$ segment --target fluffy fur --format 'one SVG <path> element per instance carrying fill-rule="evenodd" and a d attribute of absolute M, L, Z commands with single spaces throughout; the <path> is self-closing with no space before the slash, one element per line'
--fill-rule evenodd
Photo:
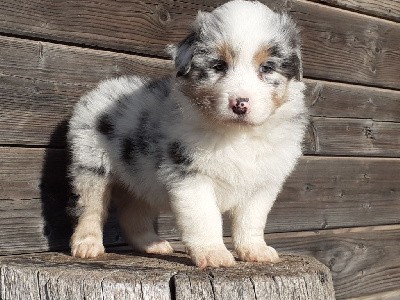
<path fill-rule="evenodd" d="M 155 232 L 153 222 L 161 210 L 172 209 L 181 232 L 183 240 L 194 263 L 201 268 L 234 265 L 235 259 L 223 244 L 221 212 L 231 217 L 233 241 L 239 259 L 246 261 L 277 262 L 279 258 L 275 250 L 266 245 L 263 236 L 267 216 L 286 178 L 294 167 L 301 153 L 301 144 L 306 124 L 299 36 L 294 23 L 288 16 L 273 12 L 261 3 L 235 0 L 221 6 L 210 13 L 199 12 L 188 36 L 178 45 L 168 48 L 175 62 L 176 76 L 154 81 L 136 77 L 125 77 L 103 82 L 94 90 L 82 98 L 75 108 L 70 124 L 68 137 L 72 153 L 71 175 L 75 192 L 79 195 L 78 209 L 81 213 L 71 241 L 72 255 L 79 257 L 94 257 L 103 253 L 102 230 L 110 200 L 116 201 L 122 227 L 128 239 L 135 249 L 149 253 L 171 253 L 172 249 L 167 241 L 160 239 Z"/>

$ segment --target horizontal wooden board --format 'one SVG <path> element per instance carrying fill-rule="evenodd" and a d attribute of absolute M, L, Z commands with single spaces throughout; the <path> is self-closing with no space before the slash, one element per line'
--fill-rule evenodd
<path fill-rule="evenodd" d="M 353 85 L 331 82 L 313 80 L 309 79 L 304 79 L 307 85 L 306 96 L 306 100 L 310 115 L 317 117 L 339 118 L 368 119 L 377 121 L 400 122 L 400 91 Z"/>
<path fill-rule="evenodd" d="M 307 2 L 300 1 L 292 4 L 291 11 L 302 27 L 302 36 L 304 43 L 304 54 L 303 58 L 305 75 L 314 78 L 324 78 L 335 81 L 359 83 L 374 86 L 390 87 L 400 89 L 400 64 L 393 64 L 394 61 L 400 61 L 400 24 L 383 21 L 344 11 L 315 4 L 311 5 Z"/>
<path fill-rule="evenodd" d="M 93 46 L 166 57 L 164 50 L 166 45 L 178 41 L 184 37 L 190 24 L 198 10 L 210 10 L 224 1 L 147 1 L 113 2 L 108 0 L 90 1 L 64 1 L 58 2 L 50 1 L 4 0 L 0 5 L 0 28 L 4 33 Z M 352 82 L 375 86 L 389 87 L 399 89 L 400 75 L 400 25 L 393 23 L 314 3 L 299 0 L 285 1 L 267 1 L 272 6 L 288 9 L 301 26 L 304 43 L 304 71 L 307 76 L 345 82 Z"/>
<path fill-rule="evenodd" d="M 92 86 L 101 80 L 128 74 L 144 75 L 153 76 L 166 74 L 171 71 L 167 68 L 172 64 L 168 61 L 163 59 L 151 58 L 129 55 L 106 51 L 95 50 L 44 42 L 27 40 L 18 38 L 6 37 L 0 36 L 0 49 L 1 53 L 0 68 L 0 74 L 4 76 L 10 76 L 27 79 L 39 84 L 40 82 L 55 83 L 74 86 L 75 88 Z"/>
<path fill-rule="evenodd" d="M 171 65 L 169 61 L 123 54 L 48 43 L 0 37 L 0 56 L 8 58 L 0 61 L 0 82 L 2 86 L 0 90 L 0 145 L 24 145 L 64 147 L 66 127 L 73 106 L 82 94 L 94 87 L 100 80 L 128 74 L 145 75 L 155 77 L 171 73 Z M 399 156 L 399 136 L 400 108 L 400 91 L 355 86 L 322 81 L 306 80 L 307 85 L 306 98 L 311 115 L 319 117 L 313 119 L 313 125 L 310 129 L 305 148 L 308 154 Z"/>
<path fill-rule="evenodd" d="M 398 185 L 400 181 L 400 159 L 377 159 L 304 157 L 295 171 L 287 182 L 272 211 L 266 228 L 267 232 L 278 232 L 327 229 L 332 228 L 388 224 L 400 222 L 400 191 Z M 60 249 L 66 249 L 71 231 L 71 222 L 65 210 L 70 204 L 69 199 L 70 189 L 67 178 L 68 157 L 65 151 L 53 149 L 8 148 L 0 146 L 0 228 L 0 254 L 21 253 Z M 171 239 L 180 237 L 171 215 L 161 215 L 157 225 L 159 232 L 163 237 Z M 110 219 L 106 229 L 105 240 L 107 244 L 118 244 L 123 240 L 114 217 Z M 229 229 L 226 223 L 225 234 L 229 236 Z"/>
<path fill-rule="evenodd" d="M 326 4 L 356 12 L 367 14 L 373 16 L 390 20 L 397 22 L 400 22 L 400 0 L 309 0 L 325 4 Z"/>
<path fill-rule="evenodd" d="M 171 72 L 169 60 L 151 59 L 129 55 L 53 44 L 5 37 L 0 37 L 0 67 L 0 144 L 27 145 L 48 145 L 54 147 L 60 147 L 65 146 L 65 134 L 67 121 L 72 111 L 73 106 L 79 98 L 102 80 L 129 74 L 155 77 L 165 75 Z"/>
<path fill-rule="evenodd" d="M 386 292 L 376 293 L 358 297 L 352 297 L 351 300 L 379 300 L 398 300 L 400 293 L 400 289 L 395 289 L 397 290 L 391 290 Z"/>
<path fill-rule="evenodd" d="M 305 153 L 309 154 L 332 155 L 352 155 L 356 156 L 361 155 L 365 156 L 400 157 L 400 123 L 384 122 L 379 122 L 369 119 L 359 119 L 311 117 L 309 126 L 305 142 Z"/>

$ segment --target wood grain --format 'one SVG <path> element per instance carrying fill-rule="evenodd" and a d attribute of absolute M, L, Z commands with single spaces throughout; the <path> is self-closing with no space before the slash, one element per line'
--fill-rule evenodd
<path fill-rule="evenodd" d="M 317 117 L 340 118 L 369 119 L 377 121 L 400 122 L 400 91 L 353 85 L 317 80 L 305 79 L 307 87 L 305 94 L 310 115 Z"/>
<path fill-rule="evenodd" d="M 167 44 L 176 42 L 184 37 L 198 10 L 210 10 L 224 1 L 148 1 L 112 2 L 108 0 L 55 2 L 50 0 L 41 1 L 13 0 L 4 0 L 0 7 L 0 27 L 4 33 L 92 46 L 166 57 L 164 49 Z M 302 29 L 304 44 L 304 70 L 306 76 L 345 82 L 352 82 L 374 86 L 379 86 L 400 89 L 400 25 L 393 23 L 305 1 L 270 1 L 273 7 L 284 7 L 296 18 Z"/>
<path fill-rule="evenodd" d="M 307 2 L 294 2 L 290 10 L 302 28 L 303 47 L 304 51 L 303 59 L 305 75 L 314 78 L 323 78 L 335 81 L 348 82 L 399 89 L 400 85 L 400 73 L 394 61 L 400 61 L 400 24 L 382 21 L 356 14 Z"/>
<path fill-rule="evenodd" d="M 351 300 L 398 300 L 400 294 L 400 290 L 393 290 L 389 291 L 380 293 L 376 293 L 359 297 L 352 297 Z"/>
<path fill-rule="evenodd" d="M 64 147 L 66 126 L 74 105 L 81 95 L 93 88 L 100 80 L 130 74 L 158 77 L 171 73 L 171 63 L 165 60 L 129 55 L 42 42 L 30 41 L 13 38 L 0 37 L 0 54 L 8 59 L 0 61 L 0 81 L 2 85 L 0 92 L 0 145 L 27 145 L 57 147 Z M 307 103 L 310 108 L 310 114 L 319 118 L 313 118 L 305 148 L 308 154 L 344 155 L 370 155 L 388 157 L 399 156 L 400 92 L 390 90 L 311 80 L 306 80 L 308 88 L 306 92 Z"/>
<path fill-rule="evenodd" d="M 400 252 L 400 225 L 389 225 L 391 226 L 356 228 L 347 228 L 314 232 L 273 234 L 265 236 L 267 241 L 283 253 L 293 253 L 314 256 L 330 268 L 333 277 L 337 299 L 346 299 L 397 290 L 400 284 L 400 262 L 399 258 Z"/>
<path fill-rule="evenodd" d="M 270 214 L 266 229 L 267 232 L 279 232 L 327 229 L 331 228 L 376 225 L 380 225 L 400 222 L 400 191 L 398 187 L 400 180 L 400 159 L 379 159 L 304 157 L 286 184 Z M 1 147 L 0 152 L 0 232 L 0 255 L 9 254 L 68 249 L 68 242 L 71 232 L 71 219 L 67 214 L 67 208 L 72 204 L 67 176 L 68 157 L 64 150 L 49 149 L 9 148 Z M 164 214 L 159 219 L 157 225 L 160 235 L 165 238 L 172 239 L 181 237 L 170 214 Z M 105 243 L 109 245 L 119 244 L 123 242 L 115 217 L 111 217 L 105 231 Z M 229 222 L 225 223 L 224 235 L 230 235 Z"/>
<path fill-rule="evenodd" d="M 14 257 L 0 257 L 0 280 L 1 284 L 0 295 L 0 300 L 31 299 L 134 299 L 140 300 L 149 299 L 211 299 L 232 299 L 253 300 L 266 298 L 271 299 L 289 300 L 293 299 L 304 300 L 314 299 L 329 300 L 335 300 L 331 275 L 327 267 L 313 258 L 301 256 L 283 256 L 280 263 L 273 265 L 268 265 L 245 263 L 239 263 L 234 267 L 226 269 L 210 269 L 203 271 L 191 265 L 186 255 L 180 254 L 174 254 L 166 256 L 135 256 L 130 253 L 120 254 L 108 254 L 102 257 L 89 260 L 75 259 L 60 253 L 49 253 Z"/>
<path fill-rule="evenodd" d="M 390 20 L 397 22 L 400 22 L 400 0 L 381 0 L 383 1 L 375 0 L 309 0 L 313 1 L 334 6 L 353 11 Z"/>
<path fill-rule="evenodd" d="M 82 95 L 98 84 L 99 81 L 129 74 L 157 77 L 169 74 L 171 70 L 169 61 L 94 50 L 12 38 L 0 37 L 0 57 L 6 58 L 0 60 L 0 144 L 25 145 L 46 145 L 54 147 L 65 147 L 65 134 L 67 121 L 72 111 L 73 106 Z"/>
<path fill-rule="evenodd" d="M 332 155 L 376 156 L 385 157 L 400 157 L 400 123 L 384 122 L 380 122 L 369 119 L 328 118 L 322 117 L 311 117 L 309 127 L 305 142 L 305 153 L 309 154 Z"/>

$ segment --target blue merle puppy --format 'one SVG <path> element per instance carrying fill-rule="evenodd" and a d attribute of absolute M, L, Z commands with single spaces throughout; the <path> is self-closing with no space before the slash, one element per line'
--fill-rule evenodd
<path fill-rule="evenodd" d="M 307 118 L 303 97 L 302 69 L 299 36 L 294 23 L 287 15 L 275 13 L 259 2 L 234 0 L 219 7 L 210 13 L 199 12 L 189 35 L 178 45 L 169 47 L 177 70 L 174 77 L 153 81 L 135 77 L 126 77 L 106 81 L 81 99 L 75 108 L 70 124 L 68 137 L 72 153 L 71 174 L 75 191 L 79 196 L 78 207 L 81 213 L 71 240 L 72 256 L 86 258 L 95 257 L 103 253 L 102 230 L 111 198 L 117 203 L 120 223 L 128 240 L 136 250 L 148 253 L 168 254 L 173 251 L 168 242 L 159 238 L 154 229 L 153 222 L 161 210 L 171 210 L 175 217 L 185 245 L 194 263 L 201 268 L 210 267 L 231 266 L 236 262 L 223 243 L 221 214 L 226 213 L 231 218 L 233 243 L 238 258 L 243 261 L 274 262 L 280 261 L 277 252 L 265 243 L 263 234 L 267 216 L 285 180 L 293 169 L 301 153 L 301 146 Z"/>

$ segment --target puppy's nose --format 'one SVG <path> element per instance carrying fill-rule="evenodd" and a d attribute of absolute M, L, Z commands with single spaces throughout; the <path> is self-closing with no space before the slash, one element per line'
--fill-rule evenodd
<path fill-rule="evenodd" d="M 230 106 L 234 113 L 238 115 L 242 115 L 246 113 L 250 105 L 249 102 L 249 98 L 245 98 L 239 97 L 238 98 L 230 100 Z"/>

